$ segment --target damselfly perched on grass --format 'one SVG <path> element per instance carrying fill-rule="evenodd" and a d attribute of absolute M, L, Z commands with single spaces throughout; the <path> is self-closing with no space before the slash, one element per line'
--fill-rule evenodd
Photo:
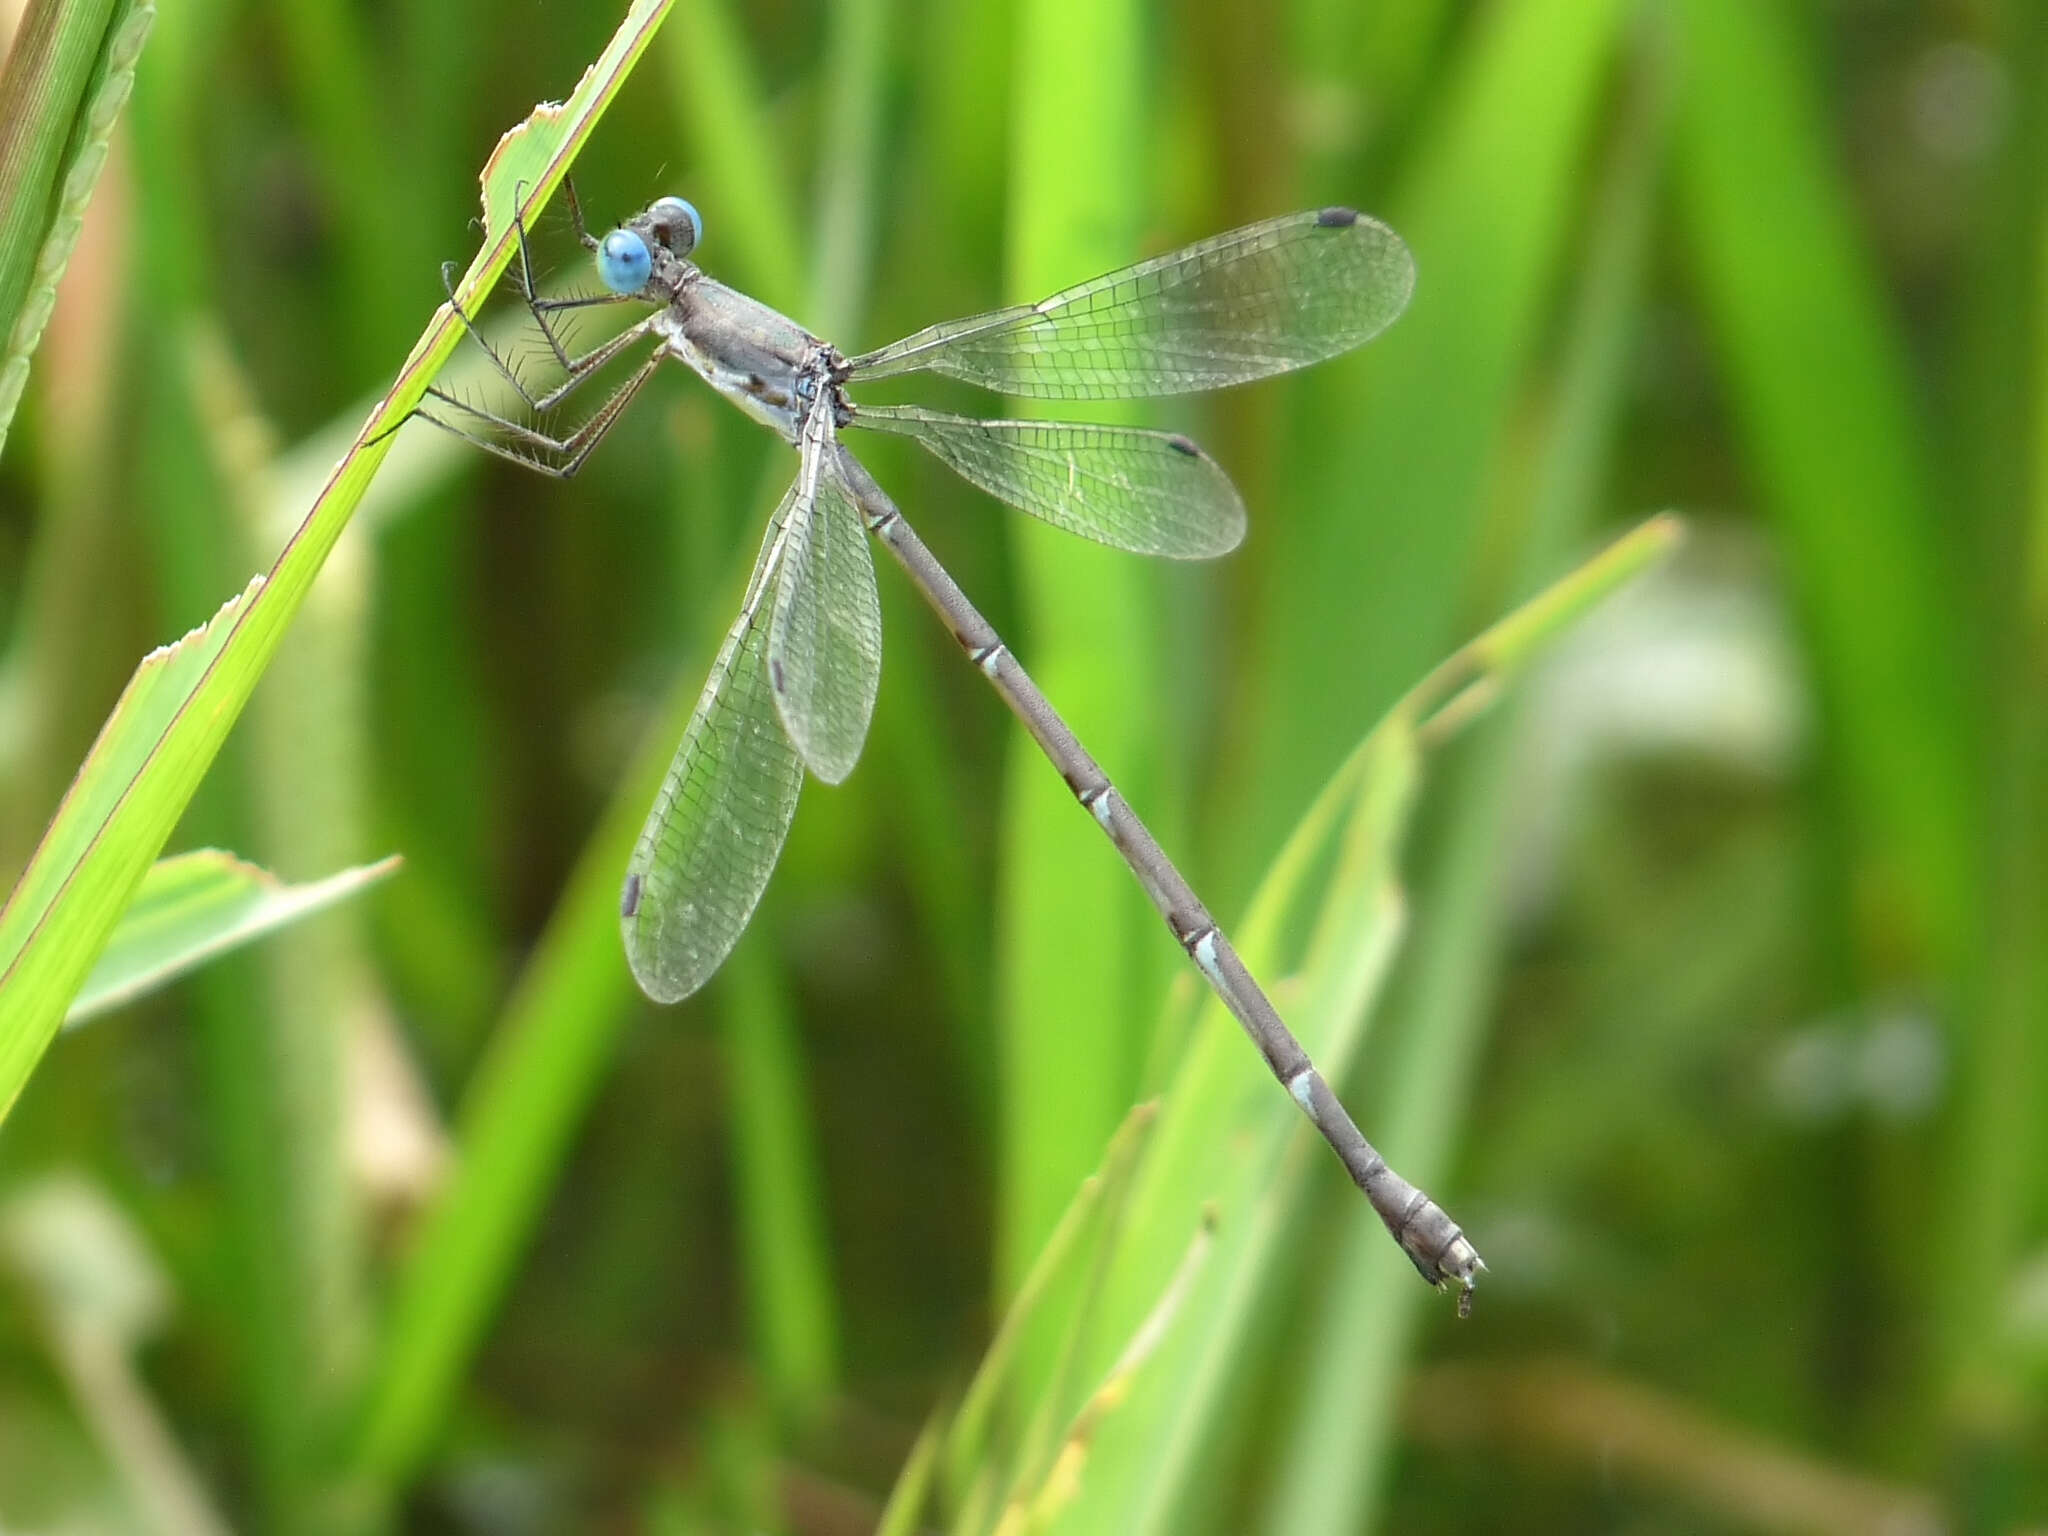
<path fill-rule="evenodd" d="M 620 903 L 626 953 L 641 988 L 659 1002 L 688 997 L 718 969 L 752 916 L 790 827 L 805 770 L 836 784 L 854 769 L 869 725 L 879 679 L 880 607 L 863 525 L 890 553 L 1023 724 L 1129 866 L 1171 930 L 1428 1281 L 1459 1286 L 1462 1312 L 1484 1263 L 1447 1214 L 1374 1151 L 1184 878 L 1018 663 L 839 437 L 860 427 L 912 438 L 985 492 L 1056 526 L 1132 552 L 1187 559 L 1222 555 L 1243 538 L 1245 510 L 1227 475 L 1186 436 L 1114 426 L 966 418 L 910 407 L 859 405 L 847 392 L 871 380 L 934 372 L 1010 395 L 1073 400 L 1141 398 L 1212 390 L 1289 371 L 1357 347 L 1390 324 L 1407 304 L 1415 271 L 1405 244 L 1385 225 L 1345 207 L 1272 218 L 1087 281 L 1040 302 L 939 324 L 852 359 L 781 314 L 709 277 L 691 261 L 704 227 L 690 203 L 665 196 L 599 240 L 588 233 L 572 188 L 565 188 L 580 241 L 594 253 L 604 295 L 552 300 L 536 295 L 524 224 L 519 225 L 522 295 L 566 379 L 540 395 L 478 334 L 478 342 L 538 419 L 613 361 L 646 344 L 646 356 L 577 429 L 563 438 L 431 390 L 456 419 L 421 410 L 428 420 L 509 459 L 564 479 L 574 474 L 665 357 L 678 358 L 799 451 L 798 475 L 771 518 L 744 597 L 633 854 Z M 565 310 L 622 302 L 653 305 L 645 317 L 583 355 L 571 355 L 554 321 Z"/>

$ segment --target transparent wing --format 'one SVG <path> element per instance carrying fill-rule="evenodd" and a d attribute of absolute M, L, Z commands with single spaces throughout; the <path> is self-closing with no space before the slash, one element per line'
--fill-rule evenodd
<path fill-rule="evenodd" d="M 1415 277 L 1408 248 L 1390 228 L 1351 209 L 1333 208 L 1284 216 L 1222 234 L 1065 290 L 1042 302 L 935 325 L 851 362 L 857 380 L 930 370 L 1013 395 L 1046 398 L 1131 398 L 1211 390 L 1298 368 L 1356 347 L 1389 325 L 1406 306 Z"/>
<path fill-rule="evenodd" d="M 1228 552 L 1243 540 L 1246 510 L 1230 480 L 1215 462 L 1184 436 L 1114 426 L 966 418 L 912 408 L 860 408 L 854 423 L 912 438 L 980 490 L 1057 527 L 1133 553 L 1179 558 L 1208 558 Z"/>
<path fill-rule="evenodd" d="M 881 618 L 873 566 L 860 513 L 833 466 L 837 454 L 807 445 L 799 485 L 810 489 L 797 497 L 791 516 L 767 647 L 767 669 L 775 704 L 791 744 L 810 770 L 827 783 L 841 783 L 856 765 L 870 721 L 880 676 Z"/>
<path fill-rule="evenodd" d="M 629 965 L 643 990 L 658 1002 L 676 1002 L 698 989 L 715 972 L 745 929 L 775 866 L 797 803 L 804 769 L 785 735 L 773 701 L 766 666 L 770 607 L 786 546 L 783 531 L 797 494 L 794 485 L 771 521 L 739 615 L 727 636 L 629 863 L 622 905 L 622 928 Z"/>

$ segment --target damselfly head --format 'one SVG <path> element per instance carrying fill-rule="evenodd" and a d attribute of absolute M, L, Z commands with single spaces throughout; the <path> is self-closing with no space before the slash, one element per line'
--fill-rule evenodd
<path fill-rule="evenodd" d="M 597 264 L 601 281 L 615 294 L 638 295 L 655 275 L 655 246 L 678 258 L 687 258 L 702 237 L 702 218 L 692 204 L 673 196 L 660 198 L 639 215 L 606 235 L 597 248 Z"/>
<path fill-rule="evenodd" d="M 665 196 L 651 204 L 644 217 L 654 238 L 677 256 L 688 256 L 702 240 L 703 220 L 694 205 L 679 197 Z"/>

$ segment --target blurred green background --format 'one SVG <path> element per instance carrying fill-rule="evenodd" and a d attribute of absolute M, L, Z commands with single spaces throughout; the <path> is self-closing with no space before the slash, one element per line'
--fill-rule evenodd
<path fill-rule="evenodd" d="M 1090 1510 L 1118 1455 L 1111 1433 L 1052 1526 L 1209 1531 L 2007 1531 L 2048 1522 L 2045 1022 L 2048 1015 L 2048 32 L 2029 0 L 1917 6 L 1883 0 L 1279 0 L 682 0 L 574 170 L 593 221 L 677 191 L 705 212 L 705 267 L 855 350 L 1287 208 L 1351 202 L 1401 229 L 1421 271 L 1408 317 L 1359 357 L 1144 418 L 1201 436 L 1246 494 L 1252 537 L 1215 567 L 1161 569 L 1026 526 L 889 443 L 862 452 L 1229 924 L 1343 755 L 1432 663 L 1656 508 L 1686 513 L 1686 547 L 1580 625 L 1510 699 L 1436 758 L 1403 859 L 1407 930 L 1345 1092 L 1370 1136 L 1459 1216 L 1492 1266 L 1469 1322 L 1417 1284 L 1327 1155 L 1305 1169 L 1200 1440 L 1116 1473 L 1145 1489 L 1150 1527 Z M 171 846 L 228 846 L 295 880 L 399 852 L 406 866 L 362 900 L 56 1042 L 0 1135 L 0 1525 L 31 1531 L 871 1530 L 927 1415 L 956 1399 L 1032 1257 L 1131 1104 L 1160 1084 L 1154 1027 L 1185 966 L 1127 874 L 891 568 L 881 569 L 888 651 L 874 736 L 846 787 L 809 786 L 780 873 L 737 956 L 699 999 L 662 1012 L 633 993 L 615 933 L 623 855 L 723 628 L 789 455 L 682 372 L 658 382 L 568 488 L 408 429 Z M 160 14 L 0 471 L 0 846 L 18 869 L 139 655 L 200 622 L 267 563 L 442 297 L 438 265 L 474 249 L 477 168 L 535 101 L 565 96 L 618 20 L 613 8 L 502 0 L 189 2 Z M 559 201 L 535 233 L 543 268 L 581 279 Z"/>

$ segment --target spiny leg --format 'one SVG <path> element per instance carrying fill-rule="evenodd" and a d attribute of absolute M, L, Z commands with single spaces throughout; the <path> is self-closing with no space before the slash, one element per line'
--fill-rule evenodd
<path fill-rule="evenodd" d="M 534 282 L 527 231 L 519 205 L 515 203 L 515 229 L 519 250 L 522 297 L 561 368 L 574 374 L 578 366 L 551 323 L 550 316 L 564 311 L 630 302 L 632 296 L 607 292 L 564 299 L 545 299 L 538 294 Z M 599 242 L 588 232 L 572 182 L 564 178 L 563 189 L 579 244 L 593 252 L 599 250 Z"/>
<path fill-rule="evenodd" d="M 458 426 L 419 406 L 414 415 L 497 456 L 558 479 L 572 478 L 656 369 L 665 353 L 658 348 L 608 397 L 602 406 L 567 437 L 555 438 L 535 428 L 468 403 L 433 387 L 426 395 L 492 428 L 514 440 L 509 442 Z"/>
<path fill-rule="evenodd" d="M 498 436 L 461 426 L 419 405 L 411 414 L 505 459 L 558 478 L 571 478 L 654 371 L 662 354 L 658 348 L 573 433 L 559 438 L 526 423 L 473 404 L 439 388 L 429 386 L 424 395 L 493 430 Z M 567 376 L 557 388 L 537 396 L 507 359 L 494 347 L 459 298 L 454 281 L 455 263 L 445 263 L 441 272 L 449 306 L 480 349 L 529 410 L 540 416 L 552 411 L 591 376 L 646 335 L 655 317 L 649 316 L 578 357 L 569 356 L 545 318 L 544 302 L 534 291 L 530 251 L 523 216 L 515 201 L 515 229 L 519 243 L 521 295 Z M 572 188 L 565 183 L 579 242 L 593 246 Z M 615 302 L 622 295 L 584 302 Z M 552 307 L 577 307 L 573 302 Z"/>
<path fill-rule="evenodd" d="M 539 301 L 527 292 L 527 303 L 566 376 L 560 387 L 536 396 L 517 371 L 483 333 L 476 321 L 458 299 L 453 279 L 455 263 L 444 263 L 442 274 L 449 306 L 496 370 L 534 413 L 543 413 L 555 407 L 587 377 L 613 359 L 647 331 L 648 321 L 644 320 L 575 358 L 568 355 L 542 316 Z"/>
<path fill-rule="evenodd" d="M 533 411 L 543 412 L 558 404 L 582 378 L 618 354 L 643 327 L 631 328 L 579 358 L 571 356 L 547 317 L 554 311 L 623 302 L 630 296 L 607 294 L 562 301 L 544 300 L 536 290 L 523 207 L 525 182 L 515 187 L 514 222 L 519 252 L 521 297 L 567 379 L 558 389 L 540 397 L 533 394 L 518 371 L 486 337 L 457 296 L 455 281 L 457 262 L 444 262 L 441 271 L 448 304 L 496 370 Z M 573 186 L 565 180 L 564 191 L 569 200 L 579 244 L 595 250 L 597 242 L 588 234 Z"/>
<path fill-rule="evenodd" d="M 599 240 L 589 233 L 572 178 L 565 176 L 562 183 L 562 191 L 569 208 L 575 232 L 579 243 L 595 254 L 600 248 Z"/>

